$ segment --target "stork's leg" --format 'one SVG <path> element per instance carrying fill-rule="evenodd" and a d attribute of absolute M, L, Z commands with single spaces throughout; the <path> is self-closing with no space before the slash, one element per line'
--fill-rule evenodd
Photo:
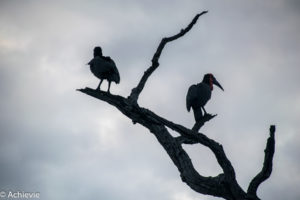
<path fill-rule="evenodd" d="M 103 79 L 101 79 L 96 89 L 96 90 L 100 90 L 100 87 L 103 81 Z"/>
<path fill-rule="evenodd" d="M 110 93 L 110 89 L 111 81 L 109 81 L 108 84 L 108 91 L 106 92 Z"/>
<path fill-rule="evenodd" d="M 199 108 L 193 108 L 195 121 L 197 122 L 200 121 L 203 116 L 202 113 L 201 107 L 197 107 Z"/>

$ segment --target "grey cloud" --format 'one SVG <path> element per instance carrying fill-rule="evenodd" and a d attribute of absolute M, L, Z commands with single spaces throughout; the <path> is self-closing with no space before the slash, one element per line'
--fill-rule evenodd
<path fill-rule="evenodd" d="M 188 86 L 201 81 L 204 73 L 213 72 L 225 88 L 225 92 L 215 89 L 206 110 L 219 115 L 204 127 L 202 132 L 222 143 L 236 170 L 239 182 L 245 189 L 251 179 L 261 168 L 268 127 L 271 123 L 277 124 L 277 146 L 274 162 L 274 170 L 271 178 L 262 184 L 259 193 L 263 199 L 285 198 L 297 200 L 300 195 L 297 186 L 300 180 L 290 172 L 299 173 L 299 134 L 299 67 L 299 15 L 296 1 L 256 1 L 244 3 L 234 0 L 223 3 L 208 1 L 152 1 L 122 1 L 90 1 L 84 4 L 80 1 L 48 2 L 28 1 L 22 5 L 16 1 L 1 1 L 0 24 L 0 88 L 1 94 L 0 189 L 39 190 L 43 199 L 136 199 L 211 199 L 215 198 L 197 194 L 181 181 L 177 170 L 150 132 L 139 125 L 135 125 L 107 104 L 78 93 L 74 89 L 87 86 L 96 87 L 98 80 L 91 75 L 86 64 L 91 57 L 92 48 L 96 45 L 101 45 L 105 54 L 116 60 L 121 74 L 121 85 L 112 85 L 112 92 L 126 96 L 150 63 L 152 55 L 162 37 L 174 34 L 188 23 L 197 12 L 208 8 L 209 13 L 199 19 L 198 24 L 184 38 L 167 45 L 161 57 L 160 66 L 150 78 L 140 98 L 140 104 L 153 110 L 158 114 L 189 127 L 194 123 L 192 113 L 187 113 L 185 106 L 185 97 Z M 220 169 L 211 153 L 204 147 L 185 147 L 190 154 L 197 169 L 205 175 L 219 174 Z"/>

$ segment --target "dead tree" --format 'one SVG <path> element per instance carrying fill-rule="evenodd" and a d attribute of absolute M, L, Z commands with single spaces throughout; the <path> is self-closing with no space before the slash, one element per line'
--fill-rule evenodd
<path fill-rule="evenodd" d="M 263 166 L 260 172 L 254 177 L 250 183 L 247 191 L 244 191 L 238 183 L 236 179 L 235 171 L 231 163 L 227 157 L 221 144 L 207 137 L 205 134 L 198 132 L 205 122 L 211 120 L 214 116 L 207 115 L 191 129 L 190 129 L 161 117 L 147 108 L 140 107 L 138 103 L 138 99 L 144 87 L 147 80 L 159 65 L 159 58 L 166 44 L 184 36 L 188 32 L 192 29 L 199 17 L 208 12 L 204 11 L 196 15 L 188 26 L 180 31 L 179 33 L 170 37 L 166 37 L 162 39 L 152 59 L 152 64 L 144 73 L 141 79 L 136 87 L 132 89 L 131 94 L 126 98 L 122 96 L 116 95 L 101 91 L 88 88 L 78 90 L 86 94 L 108 103 L 115 107 L 135 123 L 139 123 L 150 131 L 154 135 L 165 150 L 179 171 L 182 181 L 186 183 L 193 190 L 202 194 L 223 198 L 229 200 L 259 200 L 257 193 L 257 189 L 261 183 L 270 177 L 272 170 L 272 162 L 275 149 L 275 141 L 274 137 L 275 129 L 274 125 L 270 126 L 270 134 L 266 146 Z M 214 177 L 206 177 L 201 175 L 194 167 L 189 156 L 183 148 L 182 144 L 201 144 L 207 147 L 212 151 L 216 158 L 218 163 L 222 169 L 222 173 Z M 167 128 L 169 128 L 181 135 L 173 138 Z"/>

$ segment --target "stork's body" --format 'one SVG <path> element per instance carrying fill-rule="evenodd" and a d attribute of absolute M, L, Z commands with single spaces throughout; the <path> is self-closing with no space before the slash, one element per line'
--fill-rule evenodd
<path fill-rule="evenodd" d="M 186 105 L 188 112 L 192 107 L 194 114 L 194 116 L 197 123 L 203 116 L 202 109 L 206 115 L 206 111 L 204 107 L 209 100 L 210 100 L 213 88 L 213 84 L 217 85 L 219 87 L 223 90 L 222 86 L 219 84 L 212 74 L 206 74 L 203 79 L 203 81 L 197 84 L 190 86 L 186 98 Z"/>
<path fill-rule="evenodd" d="M 102 55 L 102 51 L 100 47 L 95 47 L 94 52 L 94 58 L 87 64 L 91 66 L 90 67 L 91 72 L 98 78 L 100 79 L 100 81 L 96 90 L 99 90 L 102 83 L 105 78 L 108 82 L 108 92 L 110 92 L 110 86 L 112 81 L 116 83 L 117 85 L 120 81 L 120 76 L 117 68 L 114 62 L 110 57 L 106 57 Z"/>

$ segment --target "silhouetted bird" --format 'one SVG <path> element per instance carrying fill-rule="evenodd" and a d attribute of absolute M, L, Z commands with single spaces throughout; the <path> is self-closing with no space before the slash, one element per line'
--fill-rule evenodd
<path fill-rule="evenodd" d="M 207 114 L 205 109 L 203 108 L 210 99 L 213 88 L 213 84 L 214 84 L 224 91 L 224 90 L 220 84 L 215 78 L 212 74 L 205 74 L 202 82 L 195 85 L 190 86 L 187 93 L 186 100 L 186 105 L 188 112 L 192 108 L 194 112 L 194 116 L 197 123 L 203 116 L 201 108 L 205 112 L 203 113 Z"/>
<path fill-rule="evenodd" d="M 95 47 L 94 50 L 94 58 L 87 64 L 91 66 L 90 67 L 91 72 L 98 78 L 100 79 L 100 82 L 97 87 L 96 90 L 100 90 L 100 86 L 105 78 L 108 82 L 108 92 L 110 92 L 110 86 L 112 81 L 116 83 L 117 84 L 119 84 L 120 80 L 120 76 L 117 68 L 114 62 L 110 57 L 106 57 L 102 55 L 102 51 L 101 47 Z"/>

